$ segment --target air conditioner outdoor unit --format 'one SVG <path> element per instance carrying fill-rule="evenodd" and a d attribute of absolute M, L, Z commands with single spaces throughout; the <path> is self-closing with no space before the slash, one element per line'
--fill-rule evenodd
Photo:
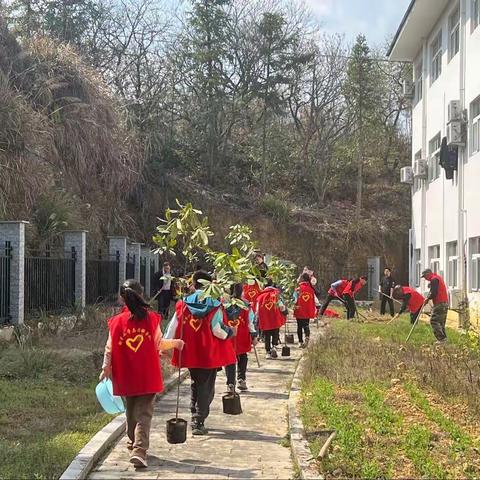
<path fill-rule="evenodd" d="M 401 168 L 400 176 L 401 176 L 400 182 L 404 184 L 408 184 L 412 185 L 414 181 L 413 168 L 409 166 Z"/>
<path fill-rule="evenodd" d="M 457 120 L 461 120 L 462 116 L 461 104 L 459 100 L 453 100 L 449 102 L 448 109 L 448 122 L 451 122 Z"/>
<path fill-rule="evenodd" d="M 464 141 L 463 129 L 463 125 L 461 120 L 453 120 L 448 123 L 447 128 L 447 141 L 448 145 L 464 146 L 465 142 Z"/>
<path fill-rule="evenodd" d="M 414 98 L 414 85 L 412 81 L 408 79 L 404 79 L 402 83 L 402 91 L 403 95 L 406 99 L 410 99 L 410 100 Z"/>
<path fill-rule="evenodd" d="M 428 164 L 426 159 L 419 159 L 414 162 L 414 166 L 413 171 L 414 177 L 423 179 L 427 178 L 428 170 Z"/>
<path fill-rule="evenodd" d="M 463 294 L 461 290 L 455 289 L 449 289 L 450 304 L 450 308 L 458 310 L 462 306 L 463 298 Z"/>

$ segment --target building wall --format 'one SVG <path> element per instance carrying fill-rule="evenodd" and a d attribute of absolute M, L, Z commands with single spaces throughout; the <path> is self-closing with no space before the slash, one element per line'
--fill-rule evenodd
<path fill-rule="evenodd" d="M 449 16 L 459 3 L 452 0 L 423 44 L 418 46 L 418 53 L 415 64 L 423 57 L 423 99 L 413 106 L 412 115 L 413 128 L 412 145 L 412 164 L 417 152 L 421 150 L 423 159 L 430 157 L 429 142 L 439 131 L 443 139 L 446 134 L 449 101 L 461 99 L 461 51 L 449 60 Z M 412 249 L 422 249 L 422 268 L 428 268 L 428 246 L 440 245 L 441 267 L 442 273 L 447 273 L 446 243 L 459 240 L 459 215 L 464 214 L 460 212 L 458 197 L 458 183 L 457 176 L 452 180 L 446 180 L 444 170 L 441 169 L 440 177 L 432 182 L 424 181 L 421 188 L 412 190 Z M 472 1 L 465 0 L 466 8 L 465 39 L 465 107 L 470 115 L 470 103 L 480 95 L 480 25 L 472 33 L 471 13 Z M 464 230 L 467 243 L 469 238 L 480 236 L 480 216 L 478 212 L 480 203 L 480 153 L 471 156 L 468 148 L 468 159 L 465 165 L 464 197 L 465 223 Z M 431 83 L 431 45 L 441 28 L 442 32 L 442 72 L 435 82 Z M 467 247 L 467 265 L 469 265 L 469 252 Z M 425 290 L 427 285 L 421 285 L 420 289 Z"/>

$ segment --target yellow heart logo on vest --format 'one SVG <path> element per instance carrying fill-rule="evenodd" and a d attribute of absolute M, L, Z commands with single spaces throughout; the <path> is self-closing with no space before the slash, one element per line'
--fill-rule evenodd
<path fill-rule="evenodd" d="M 126 344 L 132 351 L 137 352 L 144 340 L 144 337 L 141 333 L 133 338 L 129 338 L 126 340 Z"/>
<path fill-rule="evenodd" d="M 248 297 L 251 299 L 253 299 L 255 297 L 256 293 L 254 290 L 250 290 L 248 293 Z"/>
<path fill-rule="evenodd" d="M 229 326 L 234 328 L 239 326 L 240 322 L 239 318 L 231 320 L 229 320 L 228 323 Z"/>
<path fill-rule="evenodd" d="M 265 303 L 265 308 L 270 311 L 273 307 L 274 306 L 274 302 L 270 301 L 270 302 Z"/>
<path fill-rule="evenodd" d="M 195 332 L 199 332 L 197 331 L 200 329 L 202 322 L 202 320 L 191 317 L 189 321 L 190 326 L 192 327 Z"/>
<path fill-rule="evenodd" d="M 303 299 L 303 301 L 307 302 L 311 297 L 310 298 L 310 294 L 306 293 L 304 294 L 303 294 L 301 298 Z"/>

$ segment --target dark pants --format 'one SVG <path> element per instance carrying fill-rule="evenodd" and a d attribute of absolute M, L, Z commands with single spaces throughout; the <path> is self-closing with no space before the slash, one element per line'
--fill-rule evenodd
<path fill-rule="evenodd" d="M 132 454 L 136 455 L 138 454 L 144 457 L 149 447 L 149 437 L 154 408 L 155 394 L 150 394 L 141 396 L 131 396 L 125 397 L 126 405 L 126 418 L 128 443 L 132 448 Z"/>
<path fill-rule="evenodd" d="M 225 370 L 227 378 L 227 385 L 236 385 L 237 364 L 238 366 L 238 380 L 246 380 L 246 374 L 248 362 L 248 354 L 244 353 L 237 356 L 237 363 L 225 366 Z"/>
<path fill-rule="evenodd" d="M 267 353 L 271 350 L 272 346 L 277 346 L 279 343 L 279 328 L 276 329 L 268 330 L 263 331 L 265 339 L 265 349 Z"/>
<path fill-rule="evenodd" d="M 189 369 L 191 380 L 191 403 L 192 423 L 203 424 L 204 420 L 209 416 L 210 406 L 213 400 L 215 392 L 215 384 L 217 372 L 217 369 L 210 369 L 193 368 Z"/>
<path fill-rule="evenodd" d="M 435 336 L 438 341 L 442 341 L 447 338 L 445 329 L 446 321 L 448 310 L 448 303 L 442 303 L 440 304 L 434 305 L 430 321 L 433 331 Z"/>
<path fill-rule="evenodd" d="M 420 309 L 417 311 L 412 313 L 411 311 L 410 316 L 410 320 L 412 325 L 416 322 L 417 318 L 419 315 L 421 311 L 421 309 Z"/>
<path fill-rule="evenodd" d="M 337 299 L 337 297 L 330 295 L 328 295 L 320 310 L 319 315 L 322 316 L 330 303 L 332 300 Z"/>
<path fill-rule="evenodd" d="M 356 311 L 356 307 L 354 298 L 348 295 L 343 295 L 343 299 L 345 302 L 345 304 L 347 312 L 347 319 L 352 319 L 355 317 Z"/>
<path fill-rule="evenodd" d="M 159 293 L 158 298 L 158 311 L 164 318 L 168 320 L 168 317 L 170 305 L 172 299 L 172 295 L 170 290 L 164 290 Z"/>
<path fill-rule="evenodd" d="M 310 331 L 309 324 L 310 320 L 308 319 L 297 319 L 297 331 L 299 342 L 299 343 L 303 343 L 303 332 L 307 338 L 310 337 Z"/>
<path fill-rule="evenodd" d="M 388 299 L 385 295 L 381 295 L 381 301 L 380 314 L 383 315 L 386 313 L 386 303 L 388 302 L 390 313 L 390 314 L 393 318 L 394 314 L 394 306 L 393 299 L 389 298 Z"/>

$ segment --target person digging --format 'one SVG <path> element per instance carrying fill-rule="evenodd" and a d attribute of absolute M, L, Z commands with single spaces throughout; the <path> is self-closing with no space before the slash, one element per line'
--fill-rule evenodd
<path fill-rule="evenodd" d="M 412 325 L 416 322 L 417 318 L 420 314 L 425 303 L 426 303 L 426 299 L 419 293 L 414 289 L 408 286 L 397 285 L 393 290 L 393 298 L 402 302 L 400 309 L 394 319 L 399 317 L 403 313 L 408 310 L 410 313 L 410 321 Z"/>

